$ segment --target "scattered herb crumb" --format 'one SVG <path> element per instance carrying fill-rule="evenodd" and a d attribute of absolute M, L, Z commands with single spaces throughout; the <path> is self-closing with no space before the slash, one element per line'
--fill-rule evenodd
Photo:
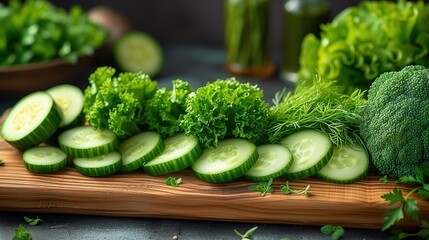
<path fill-rule="evenodd" d="M 384 175 L 383 177 L 379 179 L 379 182 L 383 183 L 387 183 L 388 182 L 387 175 Z"/>
<path fill-rule="evenodd" d="M 288 194 L 300 194 L 304 195 L 308 197 L 312 196 L 313 195 L 309 192 L 308 192 L 310 188 L 310 184 L 308 184 L 304 190 L 295 190 L 290 188 L 289 185 L 289 181 L 286 181 L 286 184 L 281 186 L 281 191 L 282 193 L 287 195 Z"/>
<path fill-rule="evenodd" d="M 323 234 L 331 236 L 331 239 L 333 240 L 337 240 L 341 238 L 344 234 L 344 230 L 343 227 L 339 226 L 325 225 L 321 227 L 321 231 Z"/>
<path fill-rule="evenodd" d="M 32 237 L 30 233 L 20 224 L 18 228 L 15 231 L 15 236 L 11 239 L 14 240 L 32 240 Z"/>
<path fill-rule="evenodd" d="M 246 233 L 242 234 L 236 230 L 233 231 L 237 234 L 237 235 L 241 237 L 241 240 L 249 240 L 253 239 L 252 234 L 256 231 L 258 227 L 256 226 L 252 228 L 247 231 Z"/>
<path fill-rule="evenodd" d="M 262 197 L 263 197 L 268 193 L 272 193 L 274 191 L 271 185 L 273 181 L 273 180 L 271 177 L 268 182 L 259 182 L 259 184 L 257 185 L 252 185 L 248 187 L 248 190 L 251 191 L 256 191 L 260 192 Z"/>
<path fill-rule="evenodd" d="M 24 216 L 24 220 L 30 225 L 32 226 L 36 226 L 36 225 L 40 223 L 38 222 L 44 221 L 37 216 L 35 219 Z"/>
<path fill-rule="evenodd" d="M 4 163 L 3 159 L 0 159 L 0 166 L 4 164 Z"/>
<path fill-rule="evenodd" d="M 166 181 L 165 180 L 166 185 L 176 187 L 178 187 L 182 180 L 181 178 L 176 179 L 175 177 L 168 177 Z"/>

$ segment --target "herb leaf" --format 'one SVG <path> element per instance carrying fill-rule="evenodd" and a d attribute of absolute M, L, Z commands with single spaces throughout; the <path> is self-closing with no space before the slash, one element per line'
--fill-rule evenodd
<path fill-rule="evenodd" d="M 310 184 L 306 186 L 307 187 L 303 190 L 295 190 L 290 188 L 289 186 L 289 182 L 287 180 L 285 184 L 280 186 L 281 190 L 282 193 L 287 195 L 288 194 L 301 194 L 306 196 L 308 197 L 312 196 L 310 195 L 312 194 L 307 191 L 310 189 Z"/>
<path fill-rule="evenodd" d="M 171 186 L 178 187 L 182 180 L 181 178 L 176 179 L 175 177 L 168 177 L 166 181 L 165 180 L 166 185 Z"/>
<path fill-rule="evenodd" d="M 248 187 L 248 190 L 251 191 L 256 191 L 260 192 L 262 197 L 263 197 L 268 193 L 272 193 L 274 190 L 271 185 L 272 185 L 273 180 L 271 177 L 268 182 L 259 182 L 259 185 L 252 185 Z"/>
<path fill-rule="evenodd" d="M 325 225 L 321 227 L 321 232 L 326 235 L 330 235 L 332 240 L 337 240 L 341 238 L 344 234 L 344 230 L 343 227 L 339 226 Z"/>
<path fill-rule="evenodd" d="M 387 175 L 384 175 L 383 177 L 378 180 L 382 183 L 387 183 L 388 182 Z"/>
<path fill-rule="evenodd" d="M 14 240 L 31 240 L 32 238 L 31 234 L 28 232 L 26 230 L 20 223 L 19 226 L 15 231 L 15 236 L 11 239 Z"/>
<path fill-rule="evenodd" d="M 34 226 L 38 224 L 40 221 L 44 221 L 37 216 L 35 219 L 24 216 L 24 220 L 30 225 Z"/>
<path fill-rule="evenodd" d="M 236 230 L 233 231 L 237 234 L 237 235 L 241 237 L 241 240 L 249 240 L 253 239 L 252 234 L 256 231 L 258 227 L 256 226 L 252 228 L 247 231 L 246 233 L 242 234 Z"/>

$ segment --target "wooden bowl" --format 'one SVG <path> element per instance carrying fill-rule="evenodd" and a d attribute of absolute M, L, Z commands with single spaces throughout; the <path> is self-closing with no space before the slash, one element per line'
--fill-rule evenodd
<path fill-rule="evenodd" d="M 45 90 L 50 87 L 63 83 L 69 82 L 89 68 L 94 57 L 90 56 L 80 57 L 76 64 L 68 63 L 61 59 L 55 59 L 50 61 L 20 65 L 8 66 L 0 67 L 0 93 L 11 95 L 21 95 L 40 90 Z"/>

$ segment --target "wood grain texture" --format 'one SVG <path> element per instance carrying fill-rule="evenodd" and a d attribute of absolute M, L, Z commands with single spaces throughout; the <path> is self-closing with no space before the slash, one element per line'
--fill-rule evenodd
<path fill-rule="evenodd" d="M 311 183 L 310 191 L 314 196 L 309 198 L 299 195 L 283 195 L 280 191 L 280 185 L 286 183 L 280 179 L 273 182 L 275 192 L 262 198 L 258 192 L 249 192 L 247 188 L 252 182 L 239 180 L 224 184 L 209 184 L 196 179 L 190 170 L 187 170 L 166 176 L 152 177 L 140 171 L 97 178 L 83 176 L 74 169 L 71 160 L 63 171 L 53 174 L 35 174 L 27 172 L 24 166 L 21 153 L 0 139 L 0 157 L 5 163 L 0 168 L 0 211 L 37 212 L 114 216 L 212 220 L 267 223 L 313 225 L 337 224 L 345 227 L 381 229 L 383 219 L 383 212 L 389 208 L 380 196 L 392 190 L 394 186 L 393 182 L 386 184 L 378 182 L 379 176 L 373 174 L 354 184 L 344 185 L 327 183 L 313 178 L 291 182 L 290 187 L 301 190 Z M 429 219 L 429 201 L 419 200 L 421 219 Z M 166 186 L 165 181 L 168 176 L 182 177 L 182 182 L 179 187 Z M 417 223 L 408 219 L 397 224 L 402 227 L 416 227 Z M 399 186 L 405 192 L 411 191 L 409 187 Z"/>

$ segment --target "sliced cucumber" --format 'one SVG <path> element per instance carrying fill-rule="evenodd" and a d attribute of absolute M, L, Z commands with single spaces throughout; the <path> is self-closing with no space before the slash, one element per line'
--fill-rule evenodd
<path fill-rule="evenodd" d="M 314 175 L 324 167 L 332 156 L 334 147 L 332 143 L 327 135 L 315 130 L 310 129 L 306 130 L 302 130 L 292 134 L 283 139 L 280 143 L 281 144 L 289 148 L 293 157 L 293 163 L 284 176 L 287 180 L 293 180 L 305 178 Z"/>
<path fill-rule="evenodd" d="M 59 128 L 69 128 L 84 124 L 83 123 L 84 121 L 83 109 L 84 101 L 84 97 L 83 93 L 81 89 L 73 85 L 65 84 L 61 84 L 63 85 L 58 85 L 51 88 L 46 91 L 54 100 L 60 109 L 63 117 Z"/>
<path fill-rule="evenodd" d="M 51 137 L 55 133 L 59 126 L 62 119 L 61 113 L 51 96 L 45 92 L 38 91 L 27 95 L 16 103 L 6 117 L 4 121 L 3 126 L 1 129 L 4 140 L 14 147 L 22 151 L 37 146 Z"/>
<path fill-rule="evenodd" d="M 122 166 L 120 170 L 122 172 L 130 172 L 135 170 L 143 166 L 144 164 L 153 159 L 161 153 L 164 148 L 164 142 L 159 133 L 148 131 L 137 134 L 134 136 L 127 139 L 120 144 L 118 150 L 122 156 Z"/>
<path fill-rule="evenodd" d="M 158 42 L 151 36 L 146 33 L 136 31 L 127 33 L 119 38 L 115 44 L 113 50 L 115 59 L 118 65 L 123 71 L 130 72 L 138 72 L 140 71 L 153 77 L 158 74 L 162 67 L 163 63 L 163 54 L 162 49 Z"/>
<path fill-rule="evenodd" d="M 24 164 L 27 170 L 31 172 L 40 173 L 47 173 L 56 172 L 64 168 L 67 164 L 67 155 L 60 149 L 56 147 L 48 146 L 39 146 L 41 147 L 36 147 L 28 149 L 29 150 L 24 151 L 23 156 Z"/>
<path fill-rule="evenodd" d="M 119 141 L 117 137 L 113 132 L 109 130 L 105 130 L 101 131 L 95 129 L 91 126 L 86 125 L 72 128 L 61 133 L 58 138 L 58 142 L 61 149 L 66 153 L 76 158 L 85 158 L 98 156 L 103 155 L 116 150 L 119 144 Z"/>
<path fill-rule="evenodd" d="M 93 176 L 95 177 L 108 175 L 112 174 L 120 170 L 122 164 L 121 161 L 121 155 L 118 151 L 114 151 L 107 154 L 102 155 L 93 157 L 85 158 L 77 158 L 73 159 L 74 165 L 78 172 L 84 175 L 89 176 Z"/>
<path fill-rule="evenodd" d="M 357 181 L 365 177 L 368 171 L 369 163 L 369 157 L 366 149 L 360 146 L 344 146 L 340 147 L 336 146 L 334 149 L 334 152 L 331 158 L 325 167 L 317 173 L 317 176 L 324 180 L 328 182 L 337 183 L 352 183 Z"/>
<path fill-rule="evenodd" d="M 200 157 L 202 153 L 202 149 L 196 137 L 192 136 L 188 136 L 183 133 L 180 133 L 164 140 L 165 148 L 157 157 L 143 165 L 145 171 L 148 175 L 157 176 L 179 171 L 188 167 L 193 163 Z"/>
<path fill-rule="evenodd" d="M 204 149 L 201 157 L 192 165 L 192 169 L 197 178 L 207 182 L 216 183 L 231 181 L 244 175 L 256 162 L 258 158 L 258 154 L 256 146 L 252 143 L 244 139 L 237 138 L 228 139 L 219 141 L 217 147 L 215 148 Z"/>
<path fill-rule="evenodd" d="M 288 148 L 282 145 L 278 144 L 267 144 L 265 145 L 257 146 L 257 149 L 259 156 L 256 162 L 249 171 L 244 174 L 244 178 L 254 181 L 267 181 L 271 178 L 276 178 L 286 173 L 292 164 L 293 160 L 292 155 Z"/>

